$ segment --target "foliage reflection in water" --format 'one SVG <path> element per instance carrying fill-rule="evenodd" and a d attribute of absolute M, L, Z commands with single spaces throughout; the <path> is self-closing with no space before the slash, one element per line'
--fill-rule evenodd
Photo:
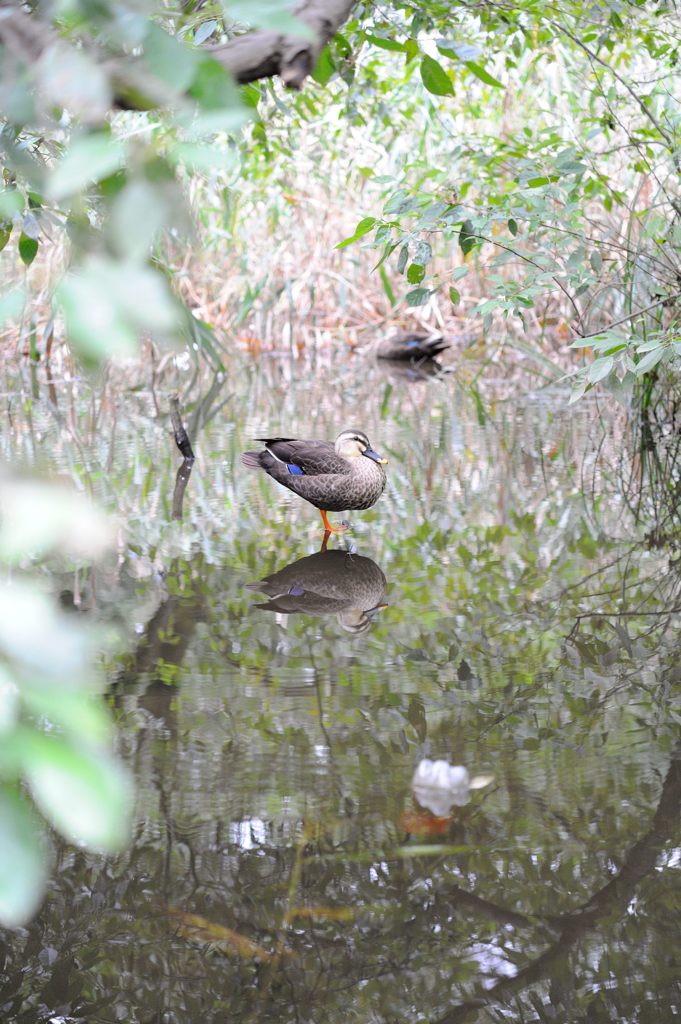
<path fill-rule="evenodd" d="M 239 394 L 223 385 L 183 399 L 197 460 L 185 494 L 183 522 L 172 519 L 176 464 L 162 395 L 137 390 L 123 404 L 76 382 L 21 403 L 1 441 L 5 460 L 37 462 L 88 487 L 122 521 L 119 551 L 103 566 L 51 571 L 54 593 L 70 591 L 92 622 L 116 624 L 117 652 L 105 658 L 121 753 L 137 778 L 135 842 L 113 860 L 62 847 L 47 900 L 29 927 L 4 936 L 0 1016 L 24 1024 L 45 1020 L 221 1022 L 227 1019 L 288 1021 L 670 1021 L 679 998 L 678 916 L 681 904 L 678 610 L 679 574 L 670 540 L 678 534 L 667 487 L 644 491 L 642 450 L 614 409 L 603 427 L 593 405 L 563 412 L 564 398 L 472 402 L 454 380 L 385 382 L 372 370 L 344 370 L 343 395 L 321 367 L 312 375 L 289 363 L 242 369 Z M 319 553 L 316 520 L 236 467 L 251 438 L 294 422 L 295 408 L 312 410 L 295 432 L 332 438 L 350 403 L 362 409 L 362 423 L 390 458 L 390 489 L 377 506 L 354 521 L 356 554 L 338 546 Z M 421 806 L 410 789 L 415 767 L 425 758 L 442 759 L 492 780 L 438 817 Z M 666 424 L 658 424 L 652 441 L 659 466 L 675 466 Z M 656 529 L 654 499 L 635 499 L 665 493 L 664 530 Z"/>

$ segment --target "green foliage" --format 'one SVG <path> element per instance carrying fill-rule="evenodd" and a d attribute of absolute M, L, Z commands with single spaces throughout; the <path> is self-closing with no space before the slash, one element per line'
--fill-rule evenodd
<path fill-rule="evenodd" d="M 676 23 L 667 5 L 630 5 L 617 13 L 608 5 L 566 4 L 557 13 L 532 1 L 484 9 L 479 19 L 471 18 L 463 5 L 422 4 L 415 18 L 409 6 L 396 0 L 391 15 L 375 14 L 374 29 L 364 37 L 378 49 L 366 56 L 359 90 L 373 83 L 375 99 L 365 102 L 362 115 L 379 123 L 384 80 L 391 83 L 392 132 L 381 137 L 393 171 L 374 176 L 374 190 L 383 205 L 375 241 L 409 285 L 421 282 L 418 258 L 409 264 L 408 254 L 425 238 L 435 243 L 439 260 L 428 269 L 417 295 L 405 286 L 404 301 L 411 305 L 446 287 L 456 266 L 446 242 L 457 239 L 462 254 L 472 260 L 487 294 L 468 312 L 483 317 L 483 328 L 513 317 L 528 331 L 547 315 L 561 318 L 581 349 L 580 337 L 605 337 L 609 323 L 623 324 L 617 337 L 629 354 L 579 371 L 575 378 L 574 398 L 600 381 L 626 386 L 661 363 L 672 366 L 679 315 L 681 197 L 678 190 L 680 130 Z M 413 141 L 406 160 L 398 171 L 402 137 Z M 399 65 L 384 52 L 406 54 L 406 63 Z M 418 105 L 419 77 L 425 89 Z M 433 39 L 442 60 L 432 56 Z"/>
<path fill-rule="evenodd" d="M 599 336 L 618 323 L 637 373 L 621 358 L 594 368 L 577 367 L 574 396 L 600 382 L 620 386 L 656 369 L 653 356 L 638 360 L 653 331 L 665 342 L 659 361 L 666 363 L 678 319 L 679 151 L 677 36 L 673 13 L 666 5 L 563 4 L 558 12 L 532 0 L 471 12 L 467 4 L 392 2 L 388 9 L 361 6 L 321 55 L 303 93 L 295 99 L 266 84 L 238 90 L 220 64 L 199 47 L 247 24 L 306 35 L 283 1 L 170 10 L 152 3 L 133 18 L 125 18 L 117 0 L 96 6 L 76 5 L 55 13 L 56 45 L 37 62 L 19 50 L 0 65 L 0 98 L 5 118 L 0 137 L 6 190 L 0 195 L 0 248 L 17 246 L 23 264 L 31 266 L 46 238 L 68 241 L 73 279 L 58 291 L 71 339 L 89 360 L 111 351 L 129 352 L 141 332 L 164 341 L 183 340 L 183 316 L 170 294 L 172 279 L 161 273 L 169 231 L 178 239 L 191 222 L 184 198 L 187 175 L 208 175 L 220 187 L 253 196 L 232 213 L 227 236 L 238 249 L 241 218 L 272 198 L 271 183 L 294 166 L 302 125 L 314 125 L 324 146 L 312 173 L 323 183 L 334 160 L 347 157 L 349 130 L 365 128 L 373 148 L 372 166 L 361 167 L 364 216 L 339 250 L 360 242 L 396 301 L 390 305 L 423 305 L 474 274 L 483 293 L 465 313 L 482 318 L 484 331 L 509 319 L 517 331 L 547 335 L 547 324 L 563 326 L 559 341 Z M 119 288 L 111 289 L 103 333 L 74 313 L 74 302 L 92 301 L 106 289 L 107 260 L 128 278 L 155 279 L 154 316 L 146 316 L 139 297 L 125 304 Z"/>
<path fill-rule="evenodd" d="M 110 754 L 111 734 L 109 718 L 100 703 L 92 667 L 92 637 L 78 622 L 56 609 L 54 599 L 44 594 L 34 577 L 14 577 L 0 586 L 0 652 L 3 662 L 0 685 L 0 923 L 13 927 L 25 923 L 34 911 L 45 887 L 49 863 L 47 834 L 25 797 L 24 784 L 45 820 L 70 841 L 108 852 L 118 849 L 127 837 L 131 794 L 127 774 Z M 59 487 L 3 477 L 0 506 L 4 528 L 0 542 L 0 563 L 22 570 L 39 557 L 90 558 L 102 549 L 109 532 L 106 522 L 82 498 Z"/>
<path fill-rule="evenodd" d="M 9 245 L 14 226 L 21 262 L 30 267 L 45 239 L 68 248 L 70 269 L 55 296 L 74 348 L 88 360 L 134 351 L 143 332 L 163 342 L 180 338 L 184 318 L 165 277 L 150 260 L 166 230 L 184 231 L 189 222 L 177 168 L 205 169 L 231 164 L 228 145 L 214 146 L 215 134 L 237 131 L 249 115 L 232 80 L 219 63 L 194 49 L 185 39 L 193 21 L 166 17 L 160 7 L 129 16 L 116 0 L 96 6 L 79 4 L 54 11 L 54 23 L 44 22 L 40 30 L 51 43 L 36 61 L 31 50 L 20 46 L 0 52 L 0 155 L 5 189 L 0 195 L 0 249 Z M 303 30 L 282 4 L 252 5 L 254 21 L 290 19 L 289 29 Z M 125 115 L 114 111 L 127 106 L 154 109 L 154 114 Z M 11 16 L 30 29 L 32 15 L 17 9 Z"/>

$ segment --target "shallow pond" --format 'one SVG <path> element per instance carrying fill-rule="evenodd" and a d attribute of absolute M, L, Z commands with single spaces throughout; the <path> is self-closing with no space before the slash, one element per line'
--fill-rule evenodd
<path fill-rule="evenodd" d="M 52 568 L 48 582 L 63 604 L 97 625 L 119 752 L 134 773 L 137 788 L 133 840 L 123 855 L 107 860 L 61 845 L 43 909 L 27 928 L 4 936 L 0 1020 L 16 1022 L 275 1022 L 666 1021 L 680 1013 L 681 803 L 678 570 L 674 546 L 674 460 L 664 437 L 643 446 L 616 405 L 567 407 L 563 390 L 508 396 L 502 380 L 479 394 L 454 379 L 412 380 L 357 360 L 341 367 L 272 360 L 257 366 L 244 362 L 222 381 L 207 381 L 172 366 L 126 388 L 124 374 L 94 383 L 6 373 L 0 459 L 74 479 L 118 519 L 117 547 L 97 567 Z M 317 510 L 239 466 L 238 454 L 262 433 L 333 437 L 344 426 L 360 426 L 389 461 L 389 490 L 371 511 L 351 514 L 353 530 L 319 551 L 322 534 Z M 435 815 L 411 791 L 413 771 L 424 757 L 445 759 L 483 779 Z M 169 429 L 168 396 L 177 386 L 198 457 L 184 495 L 183 519 L 172 518 L 178 457 Z"/>

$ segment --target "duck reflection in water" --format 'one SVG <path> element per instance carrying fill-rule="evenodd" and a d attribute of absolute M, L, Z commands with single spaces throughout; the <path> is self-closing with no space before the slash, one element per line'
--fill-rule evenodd
<path fill-rule="evenodd" d="M 388 605 L 382 601 L 385 594 L 387 582 L 382 570 L 372 559 L 342 550 L 323 550 L 302 558 L 267 576 L 260 581 L 248 584 L 249 589 L 268 595 L 269 600 L 254 606 L 260 609 L 287 614 L 301 613 L 314 616 L 335 614 L 342 629 L 353 634 L 364 633 L 371 627 L 374 615 Z"/>

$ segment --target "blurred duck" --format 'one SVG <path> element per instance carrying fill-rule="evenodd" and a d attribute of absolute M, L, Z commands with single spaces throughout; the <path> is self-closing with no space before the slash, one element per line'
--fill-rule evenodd
<path fill-rule="evenodd" d="M 374 615 L 387 606 L 382 601 L 387 585 L 385 576 L 379 566 L 369 558 L 338 550 L 320 552 L 300 559 L 254 583 L 247 585 L 249 589 L 266 594 L 271 599 L 255 606 L 261 609 L 286 614 L 301 613 L 318 616 L 335 614 L 341 627 L 349 633 L 362 633 L 369 629 Z"/>
<path fill-rule="evenodd" d="M 386 483 L 384 465 L 388 462 L 374 450 L 365 432 L 350 429 L 341 432 L 334 443 L 320 440 L 301 440 L 286 438 L 256 439 L 265 445 L 263 450 L 242 453 L 241 460 L 246 467 L 263 470 L 276 481 L 306 500 L 320 510 L 325 530 L 330 533 L 347 529 L 347 525 L 333 527 L 326 516 L 329 511 L 364 510 L 374 505 L 384 490 Z"/>
<path fill-rule="evenodd" d="M 450 347 L 449 342 L 440 334 L 418 331 L 407 331 L 397 333 L 378 342 L 374 350 L 376 357 L 380 359 L 395 361 L 418 362 L 425 360 L 432 360 L 443 351 Z"/>

